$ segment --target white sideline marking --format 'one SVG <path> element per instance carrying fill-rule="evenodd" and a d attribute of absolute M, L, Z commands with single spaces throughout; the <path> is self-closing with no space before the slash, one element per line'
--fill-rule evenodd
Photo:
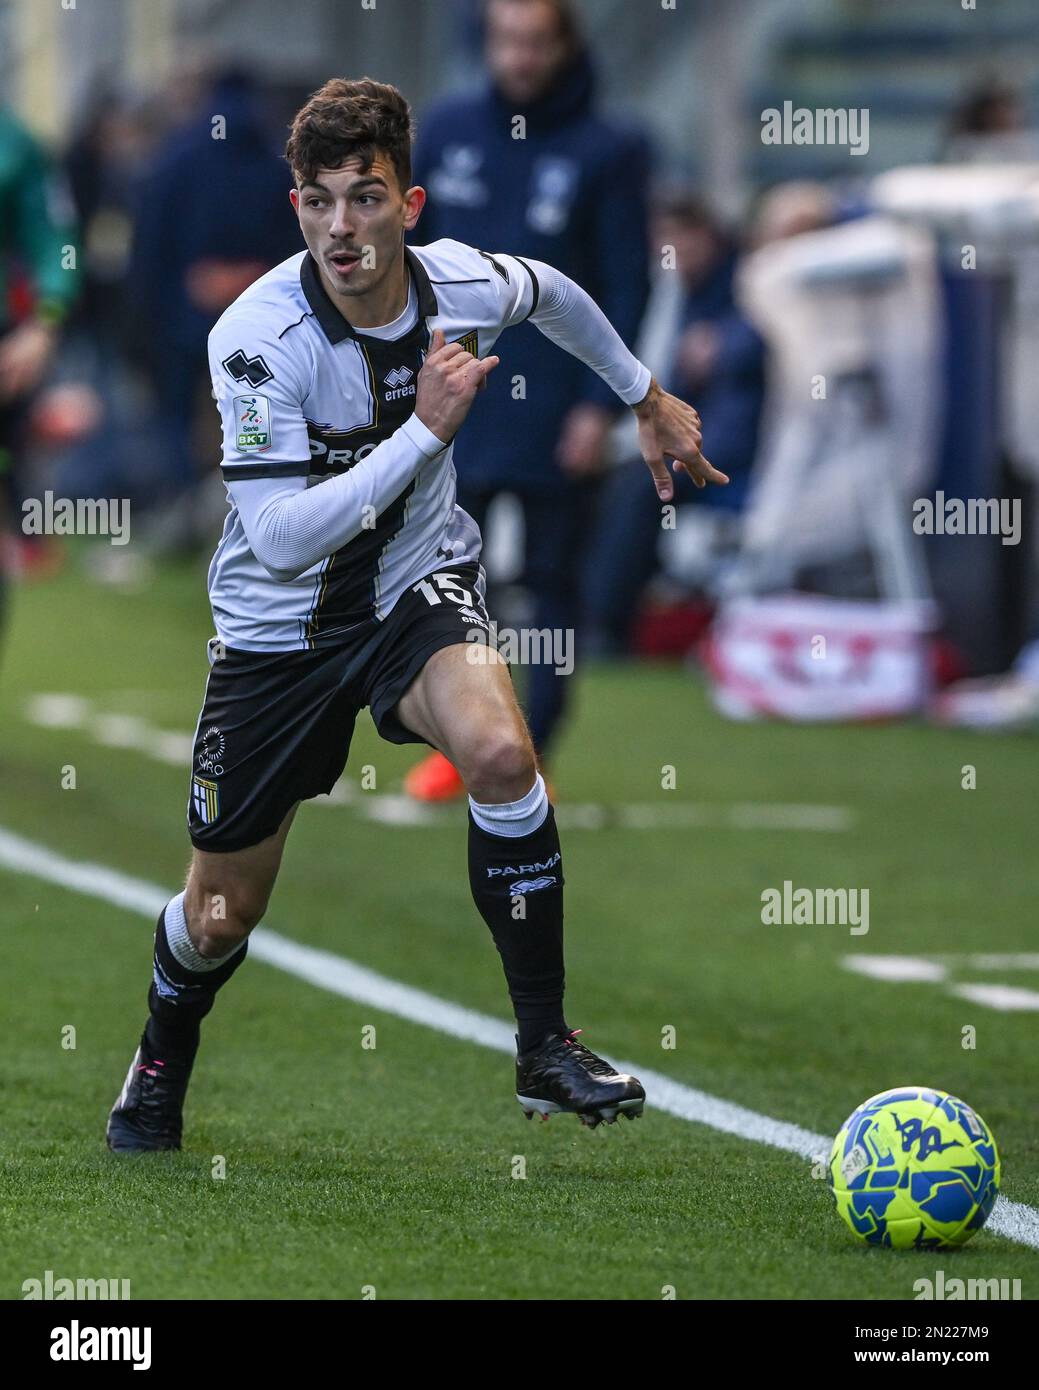
<path fill-rule="evenodd" d="M 821 805 L 742 803 L 716 806 L 666 799 L 661 803 L 604 804 L 567 802 L 556 808 L 557 823 L 564 829 L 598 830 L 609 827 L 634 830 L 664 830 L 706 827 L 742 830 L 772 830 L 843 832 L 852 829 L 855 817 L 847 807 Z M 78 730 L 102 746 L 133 750 L 156 761 L 188 770 L 191 762 L 193 738 L 190 734 L 160 729 L 135 715 L 97 712 L 84 697 L 67 693 L 39 693 L 26 701 L 26 718 L 37 726 Z M 328 796 L 315 797 L 310 804 L 327 807 L 349 807 L 359 815 L 378 824 L 423 828 L 456 823 L 458 806 L 436 806 L 418 802 L 406 794 L 363 791 L 343 777 Z"/>
<path fill-rule="evenodd" d="M 971 1002 L 1002 1011 L 1039 1011 L 1039 992 L 1018 987 L 996 984 L 972 983 L 955 984 L 950 992 Z"/>
<path fill-rule="evenodd" d="M 250 934 L 250 955 L 313 985 L 459 1039 L 514 1056 L 514 1035 L 511 1025 L 402 984 L 334 954 L 294 942 L 262 926 Z M 609 1059 L 619 1070 L 639 1076 L 653 1096 L 651 1108 L 738 1137 L 769 1145 L 813 1161 L 830 1153 L 832 1138 L 777 1120 L 686 1085 L 635 1063 Z M 0 827 L 0 866 L 109 902 L 148 917 L 156 917 L 170 896 L 164 888 L 96 864 L 70 860 Z M 1039 1251 L 1039 1211 L 999 1195 L 985 1228 Z"/>
<path fill-rule="evenodd" d="M 978 969 L 1039 970 L 1039 955 L 1032 953 L 1002 954 L 950 954 L 925 957 L 857 954 L 845 955 L 840 962 L 844 969 L 887 982 L 946 983 L 947 993 L 991 1009 L 1004 1012 L 1039 1011 L 1039 992 L 996 982 L 978 983 L 949 983 L 950 970 L 958 965 Z"/>
<path fill-rule="evenodd" d="M 769 830 L 844 831 L 850 829 L 854 820 L 847 808 L 821 805 L 746 804 L 716 805 L 680 801 L 611 805 L 562 801 L 554 807 L 558 826 L 562 829 L 599 830 L 609 827 L 632 830 L 682 829 L 704 827 L 746 830 Z M 374 822 L 398 826 L 428 826 L 455 824 L 458 807 L 438 807 L 418 802 L 406 794 L 354 793 L 349 783 L 340 782 L 336 787 L 335 805 L 348 805 Z M 316 801 L 329 803 L 324 797 Z"/>
<path fill-rule="evenodd" d="M 935 982 L 944 981 L 947 973 L 944 967 L 934 961 L 919 957 L 884 955 L 848 955 L 843 958 L 843 963 L 848 970 L 878 979 L 897 982 L 920 981 Z"/>
<path fill-rule="evenodd" d="M 966 962 L 972 969 L 989 970 L 1006 969 L 1032 971 L 1039 971 L 1039 953 L 1020 953 L 998 954 L 986 953 L 966 956 Z"/>

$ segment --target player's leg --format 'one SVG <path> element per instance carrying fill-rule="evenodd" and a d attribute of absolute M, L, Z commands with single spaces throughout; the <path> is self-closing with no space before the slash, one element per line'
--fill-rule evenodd
<path fill-rule="evenodd" d="M 443 753 L 434 748 L 407 772 L 403 784 L 405 792 L 418 801 L 435 803 L 452 801 L 465 796 L 465 785 L 457 769 Z M 458 504 L 476 523 L 480 531 L 484 533 L 488 511 L 499 490 L 469 484 L 463 471 L 458 474 L 456 499 Z"/>
<path fill-rule="evenodd" d="M 156 926 L 148 1021 L 124 1088 L 109 1118 L 108 1145 L 120 1152 L 179 1147 L 183 1101 L 200 1038 L 200 1027 L 219 991 L 245 959 L 248 935 L 263 915 L 278 872 L 285 843 L 298 802 L 332 789 L 345 764 L 357 710 L 356 697 L 345 678 L 351 654 L 348 648 L 332 647 L 284 653 L 249 653 L 227 649 L 213 659 L 193 747 L 188 822 L 194 853 L 185 889 L 166 904 Z"/>
<path fill-rule="evenodd" d="M 254 846 L 236 852 L 216 853 L 194 850 L 185 889 L 167 903 L 157 924 L 154 980 L 150 994 L 149 1038 L 155 1046 L 172 1051 L 194 1050 L 198 1045 L 199 1026 L 213 1005 L 215 994 L 245 958 L 248 935 L 263 917 L 276 880 L 286 840 L 297 806 L 292 806 L 276 833 Z"/>
<path fill-rule="evenodd" d="M 8 566 L 13 567 L 14 539 L 8 533 L 12 511 L 8 503 L 9 478 L 12 456 L 10 446 L 10 427 L 9 412 L 0 405 L 0 639 L 2 639 L 6 623 L 8 595 Z"/>
<path fill-rule="evenodd" d="M 15 544 L 15 519 L 20 516 L 19 504 L 20 500 L 16 467 L 24 429 L 25 409 L 24 402 L 0 404 L 0 638 L 5 629 L 10 591 L 9 574 L 13 574 L 17 560 Z"/>
<path fill-rule="evenodd" d="M 221 854 L 194 849 L 185 889 L 170 900 L 160 912 L 155 932 L 152 981 L 148 994 L 149 1016 L 121 1093 L 109 1117 L 106 1142 L 113 1151 L 125 1153 L 180 1147 L 183 1103 L 200 1040 L 201 1023 L 214 1006 L 216 994 L 245 960 L 248 935 L 263 915 L 276 879 L 287 835 L 297 808 L 292 806 L 274 835 L 247 849 Z"/>
<path fill-rule="evenodd" d="M 658 554 L 663 533 L 664 506 L 647 480 L 645 465 L 641 457 L 619 464 L 605 484 L 594 531 L 589 539 L 582 586 L 586 596 L 588 636 L 600 655 L 629 656 L 635 623 L 644 590 L 659 568 Z M 679 507 L 701 495 L 687 474 L 674 475 L 675 490 L 674 505 Z"/>
<path fill-rule="evenodd" d="M 640 1114 L 645 1094 L 636 1079 L 622 1075 L 578 1042 L 564 1019 L 563 872 L 559 836 L 543 778 L 537 771 L 532 742 L 514 693 L 508 667 L 492 646 L 464 641 L 440 648 L 429 658 L 392 711 L 401 724 L 444 753 L 460 771 L 469 792 L 469 878 L 474 901 L 491 932 L 501 959 L 517 1022 L 517 1095 L 527 1115 L 572 1109 L 588 1124 L 615 1120 L 618 1113 Z"/>
<path fill-rule="evenodd" d="M 524 517 L 525 581 L 534 601 L 531 625 L 536 631 L 553 633 L 551 648 L 528 666 L 526 697 L 530 731 L 540 764 L 544 766 L 565 715 L 573 683 L 573 670 L 562 676 L 552 658 L 561 650 L 576 658 L 576 645 L 581 639 L 581 569 L 589 538 L 593 532 L 600 485 L 598 477 L 570 481 L 564 491 L 546 496 L 532 494 L 522 498 Z"/>
<path fill-rule="evenodd" d="M 521 1051 L 527 1051 L 553 1032 L 564 1033 L 563 876 L 558 833 L 542 779 L 537 773 L 533 749 L 504 659 L 489 645 L 468 643 L 446 646 L 432 654 L 394 711 L 401 723 L 447 755 L 459 770 L 471 797 L 469 817 L 469 873 L 473 896 L 500 953 L 517 1020 Z"/>

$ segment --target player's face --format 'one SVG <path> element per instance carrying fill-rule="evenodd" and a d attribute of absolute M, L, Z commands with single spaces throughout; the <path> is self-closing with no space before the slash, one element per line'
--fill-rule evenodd
<path fill-rule="evenodd" d="M 516 3 L 512 0 L 494 0 L 488 9 L 486 52 L 488 66 L 501 92 L 510 100 L 521 106 L 535 100 L 548 89 L 567 56 L 566 45 L 559 31 L 558 17 L 549 4 Z"/>
<path fill-rule="evenodd" d="M 425 196 L 420 187 L 401 192 L 392 162 L 379 154 L 368 169 L 362 172 L 360 158 L 352 158 L 337 169 L 317 169 L 313 179 L 291 193 L 305 242 L 319 267 L 327 289 L 336 296 L 354 298 L 372 293 L 388 276 L 400 270 L 403 233 L 415 225 Z"/>

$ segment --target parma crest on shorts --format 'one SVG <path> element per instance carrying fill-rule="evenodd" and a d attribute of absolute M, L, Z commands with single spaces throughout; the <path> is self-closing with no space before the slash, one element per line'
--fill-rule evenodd
<path fill-rule="evenodd" d="M 219 788 L 216 782 L 196 776 L 192 780 L 192 796 L 194 808 L 198 819 L 205 824 L 210 824 L 216 821 L 219 815 Z"/>

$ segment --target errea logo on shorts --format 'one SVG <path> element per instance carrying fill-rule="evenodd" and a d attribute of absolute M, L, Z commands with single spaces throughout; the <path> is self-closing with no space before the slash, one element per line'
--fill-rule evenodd
<path fill-rule="evenodd" d="M 475 610 L 471 607 L 462 605 L 457 611 L 459 615 L 465 622 L 472 623 L 478 623 L 485 627 L 487 626 L 487 621 Z"/>
<path fill-rule="evenodd" d="M 236 422 L 236 446 L 239 451 L 265 451 L 272 446 L 270 402 L 267 397 L 259 395 L 235 396 L 233 403 Z"/>

